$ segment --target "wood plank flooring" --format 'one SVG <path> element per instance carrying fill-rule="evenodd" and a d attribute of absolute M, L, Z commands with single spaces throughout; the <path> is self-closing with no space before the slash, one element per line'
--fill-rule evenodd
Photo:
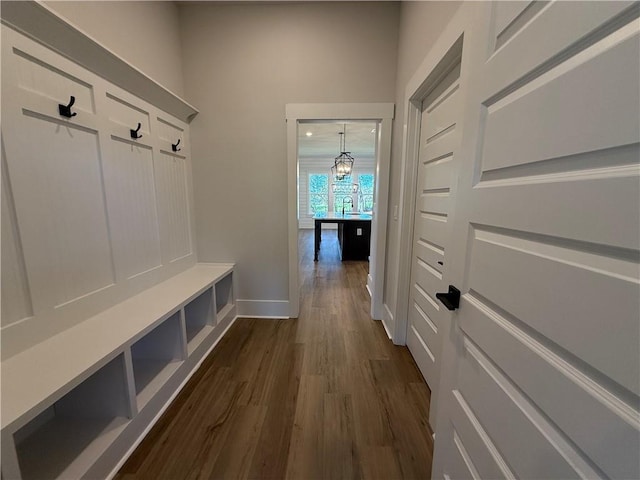
<path fill-rule="evenodd" d="M 300 318 L 285 320 L 238 319 L 115 477 L 120 480 L 146 479 L 426 479 L 430 477 L 433 444 L 428 418 L 430 392 L 407 349 L 392 345 L 380 323 L 369 317 L 369 297 L 365 289 L 368 262 L 340 262 L 335 231 L 324 231 L 319 262 L 313 263 L 313 231 L 303 231 L 300 238 L 302 292 Z"/>

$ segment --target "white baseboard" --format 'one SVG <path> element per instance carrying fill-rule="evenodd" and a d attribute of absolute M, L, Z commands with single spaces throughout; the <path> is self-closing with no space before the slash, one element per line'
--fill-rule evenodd
<path fill-rule="evenodd" d="M 387 334 L 389 338 L 393 340 L 391 333 L 390 333 L 393 328 L 394 322 L 394 317 L 387 304 L 383 304 L 383 314 L 382 323 Z"/>
<path fill-rule="evenodd" d="M 289 314 L 290 310 L 289 301 L 283 300 L 258 300 L 236 299 L 237 315 L 241 317 L 276 319 L 280 319 L 289 318 Z"/>

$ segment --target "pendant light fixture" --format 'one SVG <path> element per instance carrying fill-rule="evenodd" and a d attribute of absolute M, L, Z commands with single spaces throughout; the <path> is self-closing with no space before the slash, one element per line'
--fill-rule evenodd
<path fill-rule="evenodd" d="M 346 149 L 346 124 L 344 124 L 342 132 L 339 132 L 340 146 L 340 154 L 334 159 L 334 166 L 331 167 L 332 174 L 336 180 L 342 180 L 347 176 L 351 175 L 352 169 L 353 169 L 354 159 Z"/>

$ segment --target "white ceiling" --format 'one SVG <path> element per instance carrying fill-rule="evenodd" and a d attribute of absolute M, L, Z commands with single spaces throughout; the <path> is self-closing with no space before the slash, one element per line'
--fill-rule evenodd
<path fill-rule="evenodd" d="M 345 122 L 322 122 L 300 123 L 298 127 L 298 156 L 306 158 L 334 158 L 340 154 L 340 133 L 345 127 Z M 375 153 L 375 132 L 376 124 L 372 122 L 353 122 L 346 122 L 346 129 L 345 148 L 356 160 L 360 157 L 374 158 Z M 307 136 L 307 132 L 311 132 L 312 136 Z"/>

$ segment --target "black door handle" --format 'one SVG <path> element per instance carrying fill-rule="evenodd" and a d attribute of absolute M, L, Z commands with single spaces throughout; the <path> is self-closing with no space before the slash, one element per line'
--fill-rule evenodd
<path fill-rule="evenodd" d="M 447 293 L 436 293 L 436 297 L 442 302 L 447 309 L 453 311 L 459 308 L 460 300 L 460 291 L 455 287 L 449 284 L 449 289 Z"/>

